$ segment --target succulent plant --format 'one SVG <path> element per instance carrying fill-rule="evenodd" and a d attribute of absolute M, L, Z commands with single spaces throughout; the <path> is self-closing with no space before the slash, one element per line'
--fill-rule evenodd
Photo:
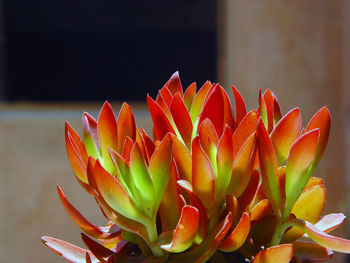
<path fill-rule="evenodd" d="M 108 101 L 103 105 L 97 121 L 86 112 L 82 116 L 83 130 L 82 139 L 67 122 L 65 128 L 65 138 L 68 157 L 75 176 L 83 188 L 94 197 L 107 221 L 106 226 L 96 226 L 86 219 L 67 199 L 58 186 L 58 194 L 67 212 L 83 231 L 82 238 L 88 249 L 81 248 L 61 240 L 49 237 L 41 238 L 44 244 L 70 262 L 141 262 L 145 263 L 178 262 L 251 262 L 258 263 L 281 262 L 318 262 L 330 260 L 333 250 L 350 254 L 350 241 L 326 234 L 343 223 L 346 217 L 340 213 L 321 216 L 326 199 L 323 179 L 311 176 L 323 154 L 328 140 L 331 119 L 327 107 L 320 109 L 312 118 L 306 127 L 302 129 L 300 110 L 296 108 L 283 115 L 276 96 L 269 90 L 259 94 L 258 108 L 247 112 L 243 98 L 236 88 L 232 87 L 235 103 L 235 115 L 228 94 L 219 84 L 213 84 L 208 81 L 197 91 L 196 83 L 192 83 L 184 93 L 177 71 L 159 92 L 155 100 L 147 95 L 147 101 L 153 124 L 153 138 L 149 137 L 145 131 L 137 129 L 133 113 L 128 104 L 124 103 L 117 119 Z"/>

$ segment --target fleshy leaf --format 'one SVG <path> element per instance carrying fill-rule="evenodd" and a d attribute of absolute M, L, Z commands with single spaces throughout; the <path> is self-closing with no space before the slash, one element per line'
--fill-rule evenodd
<path fill-rule="evenodd" d="M 231 178 L 232 170 L 233 159 L 232 142 L 232 132 L 230 127 L 226 126 L 225 130 L 218 144 L 217 151 L 216 159 L 217 165 L 217 177 L 215 181 L 215 200 L 218 206 L 224 197 L 229 183 Z"/>
<path fill-rule="evenodd" d="M 270 89 L 268 89 L 264 92 L 263 97 L 263 99 L 265 103 L 267 112 L 268 127 L 268 131 L 269 133 L 272 131 L 274 122 L 273 123 L 274 105 L 274 95 Z"/>
<path fill-rule="evenodd" d="M 134 183 L 129 166 L 126 160 L 116 152 L 110 149 L 109 148 L 109 152 L 112 160 L 116 167 L 116 173 L 119 181 L 123 187 L 126 192 L 127 192 L 129 196 L 138 207 L 140 207 L 140 204 L 136 201 L 135 196 L 135 188 Z"/>
<path fill-rule="evenodd" d="M 115 253 L 111 250 L 105 247 L 99 243 L 94 240 L 90 238 L 86 235 L 82 233 L 81 235 L 83 241 L 89 250 L 102 262 L 104 261 L 104 258 L 106 258 L 114 254 Z"/>
<path fill-rule="evenodd" d="M 231 252 L 236 250 L 241 247 L 244 243 L 249 233 L 250 229 L 250 219 L 248 213 L 244 212 L 246 213 L 243 213 L 241 218 L 237 225 L 234 229 L 224 240 L 221 244 L 219 248 L 223 251 L 226 252 Z"/>
<path fill-rule="evenodd" d="M 206 236 L 208 223 L 207 212 L 204 206 L 200 200 L 195 194 L 193 191 L 192 185 L 187 181 L 183 180 L 179 180 L 178 182 L 177 180 L 178 185 L 184 189 L 187 193 L 190 199 L 190 205 L 195 207 L 198 209 L 199 215 L 199 226 L 195 240 L 196 245 L 197 244 L 201 243 L 205 236 Z"/>
<path fill-rule="evenodd" d="M 276 124 L 282 117 L 282 113 L 279 102 L 278 101 L 276 96 L 274 96 L 274 124 Z"/>
<path fill-rule="evenodd" d="M 134 141 L 136 137 L 136 126 L 134 116 L 132 111 L 129 105 L 125 103 L 123 103 L 122 107 L 121 107 L 117 122 L 117 129 L 118 143 L 118 147 L 117 151 L 120 155 L 122 153 L 124 145 L 124 142 L 127 137 L 131 138 L 132 141 Z"/>
<path fill-rule="evenodd" d="M 263 250 L 256 255 L 252 263 L 277 263 L 275 262 L 282 263 L 288 263 L 292 260 L 293 254 L 293 245 L 291 244 L 284 244 L 282 245 L 276 246 L 268 248 L 264 250 Z"/>
<path fill-rule="evenodd" d="M 162 108 L 164 111 L 168 111 L 173 95 L 168 88 L 168 86 L 165 86 L 159 91 L 156 102 L 159 103 L 159 99 L 162 99 L 164 103 L 164 105 L 162 105 L 160 104 Z"/>
<path fill-rule="evenodd" d="M 59 255 L 68 261 L 72 263 L 86 263 L 86 253 L 88 253 L 92 262 L 95 263 L 99 262 L 99 261 L 92 253 L 87 250 L 71 244 L 62 240 L 61 240 L 54 238 L 45 236 L 41 238 L 41 239 L 45 246 L 46 246 Z"/>
<path fill-rule="evenodd" d="M 182 179 L 192 182 L 192 157 L 190 152 L 183 143 L 179 141 L 179 140 L 176 136 L 172 136 L 173 144 L 173 156 L 174 160 L 175 160 L 179 175 L 179 178 Z"/>
<path fill-rule="evenodd" d="M 85 189 L 89 189 L 87 178 L 86 170 L 86 166 L 83 161 L 82 157 L 76 144 L 74 141 L 74 139 L 71 135 L 70 131 L 74 130 L 71 127 L 68 122 L 67 122 L 65 126 L 65 139 L 67 155 L 73 171 L 78 180 L 79 181 L 86 185 Z"/>
<path fill-rule="evenodd" d="M 241 121 L 236 129 L 233 134 L 233 154 L 234 160 L 243 145 L 246 141 L 249 136 L 257 130 L 257 125 L 259 118 L 257 112 L 254 110 L 248 113 Z"/>
<path fill-rule="evenodd" d="M 317 244 L 309 242 L 301 241 L 295 241 L 294 243 L 293 241 L 294 255 L 297 257 L 302 261 L 300 262 L 319 262 L 328 261 L 333 255 L 333 251 Z"/>
<path fill-rule="evenodd" d="M 179 93 L 177 93 L 173 98 L 170 107 L 170 111 L 171 113 L 176 126 L 183 140 L 188 148 L 190 148 L 191 143 L 192 129 L 193 129 L 192 122 L 191 118 L 181 97 Z"/>
<path fill-rule="evenodd" d="M 140 148 L 136 142 L 132 150 L 130 166 L 133 180 L 134 181 L 136 198 L 138 203 L 142 204 L 143 210 L 144 208 L 144 213 L 150 217 L 152 217 L 154 211 L 153 211 L 156 199 L 156 195 L 154 187 L 153 181 L 149 172 Z"/>
<path fill-rule="evenodd" d="M 220 89 L 222 94 L 223 102 L 224 102 L 222 108 L 223 106 L 224 114 L 223 128 L 224 130 L 227 124 L 233 131 L 235 129 L 235 125 L 233 112 L 231 103 L 227 93 L 224 88 L 223 89 L 220 85 Z"/>
<path fill-rule="evenodd" d="M 147 156 L 147 158 L 149 161 L 155 149 L 154 143 L 152 141 L 145 131 L 146 130 L 142 129 L 142 137 L 144 142 L 146 154 Z"/>
<path fill-rule="evenodd" d="M 190 115 L 193 123 L 196 120 L 202 109 L 204 101 L 206 97 L 208 92 L 212 85 L 210 81 L 207 81 L 201 88 L 196 95 L 192 103 L 190 113 Z"/>
<path fill-rule="evenodd" d="M 122 152 L 122 156 L 126 162 L 127 163 L 131 162 L 130 161 L 131 153 L 133 146 L 134 143 L 133 142 L 131 138 L 127 136 L 124 140 L 124 145 L 122 149 L 123 149 Z"/>
<path fill-rule="evenodd" d="M 295 108 L 286 114 L 277 124 L 272 131 L 270 137 L 274 147 L 276 154 L 279 166 L 283 164 L 287 158 L 290 149 L 292 145 L 299 135 L 301 126 L 301 118 L 299 109 Z"/>
<path fill-rule="evenodd" d="M 314 177 L 310 177 L 309 181 L 308 182 L 305 187 L 305 189 L 310 188 L 316 185 L 323 185 L 323 183 L 324 183 L 322 178 Z"/>
<path fill-rule="evenodd" d="M 196 94 L 196 81 L 189 85 L 189 86 L 186 90 L 184 94 L 184 103 L 188 111 L 189 112 L 190 112 L 191 106 Z"/>
<path fill-rule="evenodd" d="M 171 115 L 169 109 L 170 104 L 171 102 L 172 96 L 169 90 L 165 87 L 166 88 L 162 88 L 157 95 L 156 100 L 156 102 L 169 120 L 171 119 Z"/>
<path fill-rule="evenodd" d="M 260 175 L 258 171 L 254 169 L 250 178 L 249 183 L 243 193 L 239 196 L 238 201 L 242 210 L 242 211 L 246 211 L 248 209 L 252 202 L 255 196 L 259 185 Z"/>
<path fill-rule="evenodd" d="M 317 243 L 329 249 L 340 252 L 345 253 L 350 253 L 350 240 L 345 239 L 329 235 L 323 232 L 310 223 L 306 221 L 299 219 L 293 219 L 290 221 L 294 224 L 293 225 L 298 227 L 302 229 L 308 236 L 310 238 Z"/>
<path fill-rule="evenodd" d="M 171 76 L 171 78 L 169 80 L 167 89 L 168 88 L 172 95 L 176 95 L 174 94 L 179 93 L 181 97 L 183 97 L 183 93 L 180 79 L 178 70 Z"/>
<path fill-rule="evenodd" d="M 156 198 L 155 205 L 155 210 L 157 210 L 159 205 L 160 204 L 169 181 L 170 176 L 170 172 L 172 160 L 172 141 L 171 136 L 169 133 L 163 140 L 159 146 L 155 151 L 151 158 L 149 168 L 149 172 L 152 178 Z"/>
<path fill-rule="evenodd" d="M 97 121 L 91 116 L 87 113 L 85 112 L 82 117 L 83 131 L 83 139 L 84 145 L 88 154 L 89 155 L 94 157 L 95 158 L 99 158 L 100 156 L 100 145 L 98 137 L 97 125 Z"/>
<path fill-rule="evenodd" d="M 258 221 L 269 216 L 272 216 L 273 214 L 273 210 L 271 206 L 271 205 L 267 199 L 262 199 L 264 200 L 259 201 L 253 208 L 250 213 L 250 217 L 251 221 Z"/>
<path fill-rule="evenodd" d="M 175 132 L 170 122 L 164 112 L 160 107 L 151 97 L 147 96 L 147 102 L 152 119 L 153 122 L 154 134 L 153 133 L 154 140 L 162 140 L 167 133 L 169 132 L 175 135 Z"/>
<path fill-rule="evenodd" d="M 142 220 L 144 217 L 133 204 L 130 198 L 119 182 L 113 176 L 103 169 L 98 160 L 93 169 L 93 175 L 98 189 L 103 198 L 110 207 L 122 215 L 126 217 L 142 223 Z"/>
<path fill-rule="evenodd" d="M 103 228 L 97 226 L 91 223 L 83 216 L 81 214 L 66 198 L 59 186 L 57 186 L 58 193 L 62 203 L 64 206 L 67 212 L 75 222 L 84 232 L 93 237 L 100 239 L 111 238 L 120 234 L 120 230 L 114 233 L 106 233 L 103 229 Z"/>
<path fill-rule="evenodd" d="M 199 214 L 196 208 L 192 206 L 187 205 L 182 208 L 181 216 L 177 226 L 176 227 L 173 238 L 170 244 L 161 245 L 161 248 L 170 252 L 181 252 L 189 248 L 192 244 L 196 235 L 199 223 Z"/>
<path fill-rule="evenodd" d="M 259 115 L 263 121 L 264 124 L 268 131 L 269 126 L 268 125 L 268 117 L 267 106 L 264 99 L 262 95 L 261 89 L 260 88 L 259 95 L 259 107 L 258 109 Z"/>
<path fill-rule="evenodd" d="M 202 145 L 206 145 L 203 147 L 209 149 L 210 147 L 208 146 L 212 143 L 211 142 L 216 146 L 218 143 L 218 135 L 213 124 L 209 119 L 206 119 L 202 121 L 198 130 L 198 133 L 200 137 Z"/>
<path fill-rule="evenodd" d="M 286 201 L 285 208 L 283 214 L 284 221 L 288 218 L 291 211 L 296 201 L 305 187 L 311 175 L 310 173 L 307 174 L 309 167 L 311 163 L 315 157 L 315 153 L 319 136 L 319 130 L 313 130 L 304 134 L 297 139 L 292 146 L 290 151 L 286 167 Z"/>
<path fill-rule="evenodd" d="M 208 210 L 212 212 L 216 212 L 216 206 L 214 197 L 215 185 L 215 179 L 213 170 L 210 162 L 208 158 L 200 144 L 198 136 L 193 139 L 192 146 L 192 183 L 194 192 L 200 199 L 204 205 Z"/>
<path fill-rule="evenodd" d="M 173 230 L 176 226 L 181 213 L 182 205 L 180 198 L 180 192 L 177 183 L 178 178 L 178 174 L 174 160 L 171 164 L 169 179 L 169 181 L 159 207 L 159 215 L 161 223 L 162 228 L 162 232 Z"/>
<path fill-rule="evenodd" d="M 303 191 L 293 207 L 292 214 L 294 214 L 296 218 L 302 219 L 314 224 L 317 222 L 323 211 L 326 198 L 326 193 L 325 189 L 323 185 L 317 185 Z M 293 227 L 287 231 L 283 237 L 283 241 L 289 243 L 295 240 L 300 237 L 305 233 L 301 230 L 297 228 Z"/>
<path fill-rule="evenodd" d="M 119 213 L 109 205 L 100 192 L 96 182 L 96 173 L 101 172 L 98 170 L 103 169 L 99 163 L 97 168 L 97 161 L 92 158 L 89 158 L 87 167 L 87 171 L 89 183 L 94 191 L 93 190 L 93 194 L 96 198 L 101 209 L 106 218 L 116 223 L 123 229 L 132 233 L 136 233 L 140 236 L 145 240 L 148 240 L 148 237 L 146 228 L 144 225 L 145 223 L 149 223 L 147 217 L 146 219 L 142 213 L 139 220 L 133 220 L 127 217 L 126 217 Z M 116 180 L 113 177 L 111 178 Z"/>
<path fill-rule="evenodd" d="M 232 215 L 232 220 L 233 222 L 237 222 L 241 213 L 241 209 L 237 199 L 234 195 L 228 194 L 226 196 L 226 206 L 225 210 L 228 214 L 229 211 Z M 231 229 L 233 229 L 232 226 Z"/>
<path fill-rule="evenodd" d="M 239 124 L 242 119 L 243 119 L 247 112 L 246 113 L 246 108 L 245 103 L 241 95 L 238 91 L 234 86 L 232 86 L 232 90 L 235 98 L 236 110 L 236 124 Z"/>
<path fill-rule="evenodd" d="M 85 164 L 87 163 L 88 157 L 85 147 L 79 136 L 74 129 L 70 126 L 68 122 L 66 122 L 66 127 L 65 127 L 68 131 L 69 134 L 73 140 L 75 149 L 79 155 L 80 155 L 83 162 Z"/>
<path fill-rule="evenodd" d="M 215 252 L 216 251 L 227 234 L 231 226 L 232 222 L 232 216 L 229 212 L 226 216 L 209 234 L 207 239 L 203 241 L 203 246 L 198 246 L 198 251 L 200 251 L 204 249 L 200 255 L 200 256 L 195 262 L 197 263 L 204 262 L 210 258 Z"/>
<path fill-rule="evenodd" d="M 317 165 L 321 158 L 323 154 L 327 144 L 329 136 L 331 123 L 331 119 L 330 114 L 327 108 L 328 107 L 323 107 L 314 115 L 308 124 L 306 128 L 306 132 L 310 131 L 314 129 L 319 129 L 320 133 L 319 139 L 319 143 L 318 143 L 315 155 L 315 158 L 312 164 L 313 167 L 317 166 Z"/>
<path fill-rule="evenodd" d="M 218 135 L 219 137 L 222 134 L 224 126 L 224 101 L 219 85 L 216 85 L 213 91 L 212 91 L 204 105 L 200 115 L 199 123 L 208 118 L 213 124 L 215 128 Z"/>
<path fill-rule="evenodd" d="M 333 214 L 329 214 L 321 218 L 315 225 L 317 228 L 326 233 L 327 233 L 331 231 L 340 225 L 343 224 L 346 218 L 343 213 L 331 213 Z"/>
<path fill-rule="evenodd" d="M 114 167 L 111 159 L 108 152 L 108 148 L 117 151 L 118 145 L 118 140 L 117 129 L 116 118 L 114 114 L 110 104 L 106 101 L 103 106 L 99 115 L 98 122 L 98 134 L 101 146 L 101 150 L 103 158 L 102 166 L 109 172 L 112 173 L 114 172 Z"/>
<path fill-rule="evenodd" d="M 262 180 L 266 196 L 269 200 L 276 214 L 279 214 L 282 206 L 282 196 L 280 190 L 278 177 L 277 160 L 275 152 L 271 141 L 268 133 L 261 119 L 260 119 L 258 123 L 258 149 L 260 165 L 260 168 L 262 176 Z"/>
<path fill-rule="evenodd" d="M 232 176 L 228 188 L 228 193 L 233 194 L 238 197 L 243 193 L 249 182 L 253 167 L 255 158 L 256 148 L 256 134 L 254 133 L 249 136 L 241 148 L 236 157 L 233 163 Z"/>
<path fill-rule="evenodd" d="M 216 251 L 227 234 L 231 226 L 232 222 L 232 217 L 231 213 L 228 213 L 225 218 L 216 225 L 199 245 L 193 249 L 187 251 L 179 254 L 174 255 L 174 256 L 170 262 L 174 263 L 181 262 L 186 262 L 203 263 L 210 258 Z"/>

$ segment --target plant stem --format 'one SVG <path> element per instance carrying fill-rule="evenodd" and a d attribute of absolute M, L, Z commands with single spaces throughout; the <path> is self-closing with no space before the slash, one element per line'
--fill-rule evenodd
<path fill-rule="evenodd" d="M 155 219 L 153 220 L 148 221 L 150 222 L 145 223 L 147 229 L 149 241 L 150 243 L 149 245 L 152 252 L 155 257 L 163 257 L 165 253 L 164 252 L 159 246 L 153 245 L 158 239 L 158 235 L 156 226 Z"/>
<path fill-rule="evenodd" d="M 288 220 L 282 223 L 278 223 L 275 229 L 270 242 L 270 247 L 279 245 L 284 234 L 286 230 L 290 227 L 294 225 L 295 224 L 291 221 Z"/>

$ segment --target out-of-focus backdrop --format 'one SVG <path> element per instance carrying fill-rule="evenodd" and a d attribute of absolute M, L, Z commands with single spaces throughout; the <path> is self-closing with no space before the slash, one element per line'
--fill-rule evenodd
<path fill-rule="evenodd" d="M 64 123 L 67 119 L 77 131 L 81 132 L 80 115 L 86 110 L 96 117 L 104 100 L 108 99 L 117 113 L 123 100 L 133 107 L 138 125 L 151 132 L 151 123 L 144 100 L 147 92 L 153 97 L 175 70 L 179 70 L 185 87 L 195 80 L 199 85 L 206 80 L 219 82 L 229 91 L 232 83 L 240 90 L 250 109 L 256 107 L 258 90 L 270 88 L 278 97 L 284 113 L 296 106 L 301 108 L 304 126 L 317 110 L 326 104 L 332 115 L 332 130 L 327 150 L 315 174 L 325 179 L 327 194 L 326 212 L 344 212 L 350 216 L 350 158 L 350 0 L 328 0 L 290 1 L 266 0 L 260 1 L 226 0 L 136 1 L 89 1 L 0 0 L 0 255 L 0 262 L 64 262 L 40 242 L 41 235 L 50 235 L 82 246 L 79 229 L 64 211 L 56 192 L 56 184 L 60 185 L 69 199 L 94 223 L 103 223 L 103 219 L 93 199 L 85 193 L 75 180 L 66 157 L 64 142 Z M 331 262 L 346 262 L 346 257 L 336 253 Z M 349 231 L 345 225 L 336 234 L 350 238 Z"/>

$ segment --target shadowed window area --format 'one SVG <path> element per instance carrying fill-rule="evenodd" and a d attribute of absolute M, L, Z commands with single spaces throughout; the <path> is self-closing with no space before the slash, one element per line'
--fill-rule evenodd
<path fill-rule="evenodd" d="M 189 80 L 196 80 L 200 86 L 207 79 L 216 80 L 216 5 L 214 0 L 196 1 L 183 0 L 172 3 L 161 1 L 104 1 L 103 5 L 97 0 L 77 1 L 62 0 L 53 2 L 42 0 L 29 1 L 23 0 L 5 0 L 6 20 L 5 32 L 7 40 L 7 88 L 4 93 L 7 100 L 57 101 L 89 101 L 110 99 L 115 100 L 143 100 L 148 92 L 152 97 L 170 76 L 172 72 L 180 71 L 184 86 L 190 84 Z"/>

